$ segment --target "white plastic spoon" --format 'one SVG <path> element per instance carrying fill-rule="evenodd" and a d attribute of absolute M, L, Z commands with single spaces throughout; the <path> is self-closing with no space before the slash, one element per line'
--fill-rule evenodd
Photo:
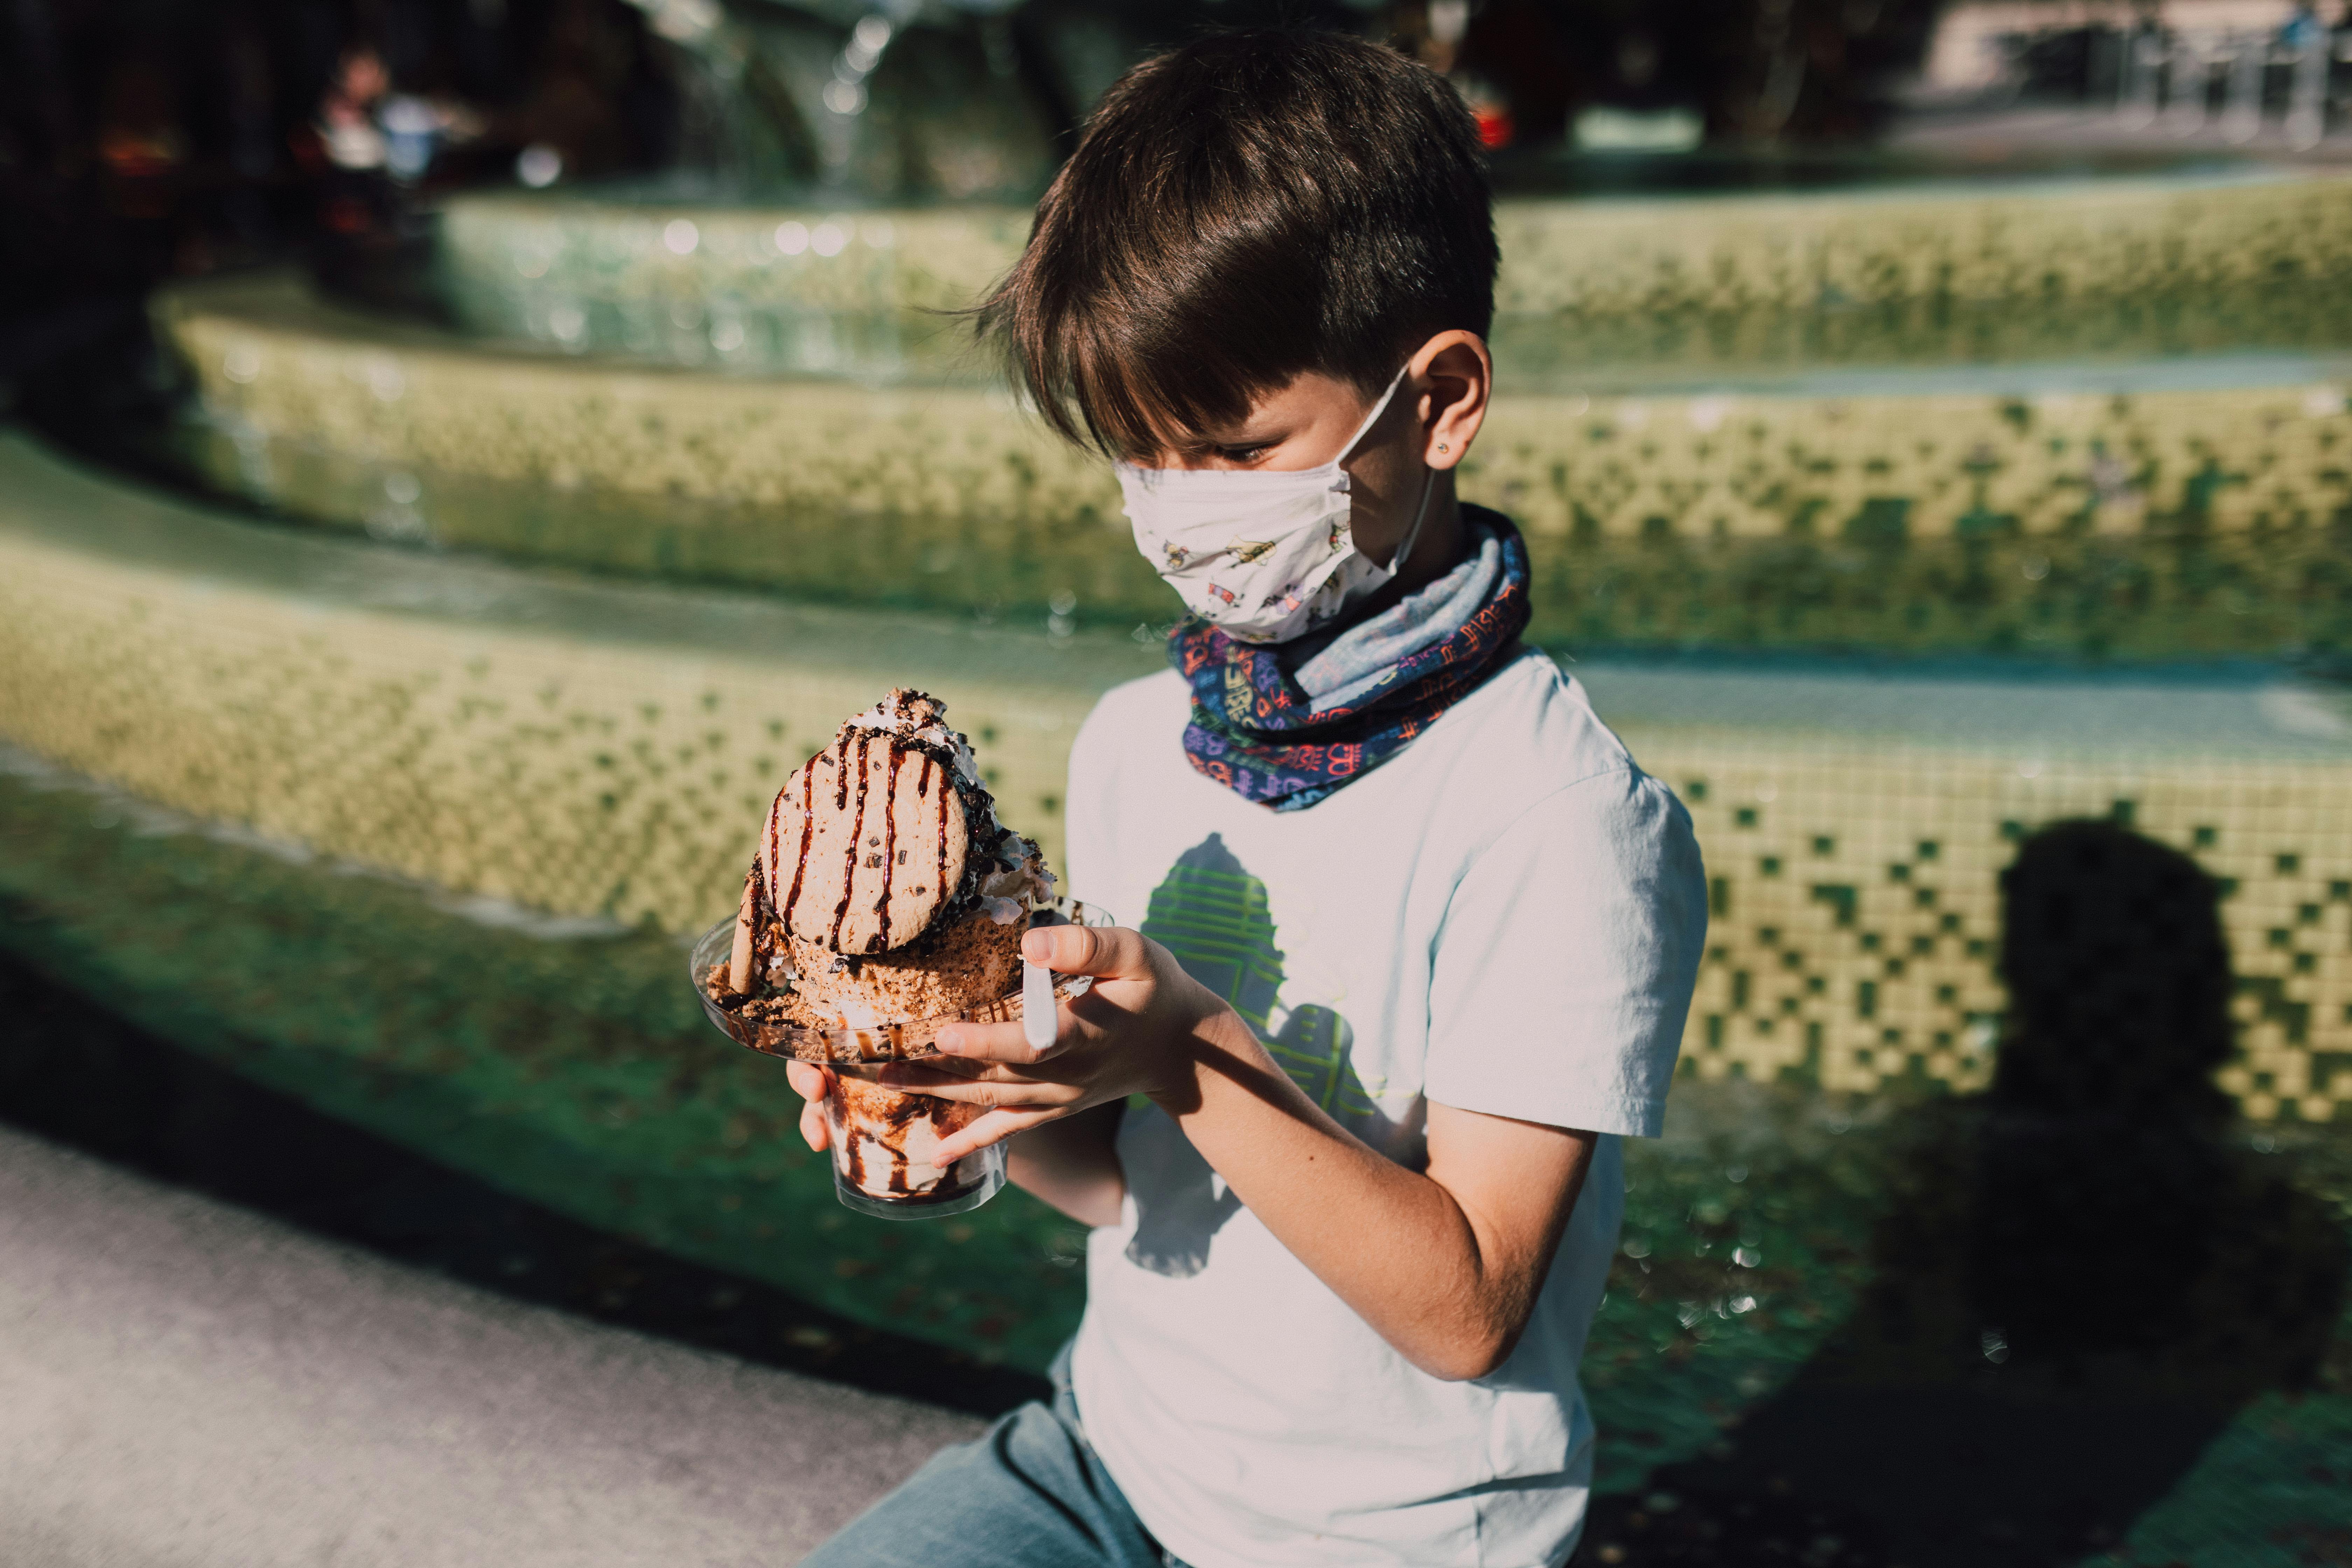
<path fill-rule="evenodd" d="M 1051 1047 L 1056 1038 L 1057 1027 L 1053 973 L 1049 968 L 1024 960 L 1023 978 L 1023 1020 L 1024 1038 L 1033 1050 L 1042 1052 Z"/>

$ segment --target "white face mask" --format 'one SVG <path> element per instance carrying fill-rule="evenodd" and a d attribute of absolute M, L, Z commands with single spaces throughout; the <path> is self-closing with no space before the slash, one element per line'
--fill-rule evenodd
<path fill-rule="evenodd" d="M 1327 622 L 1389 581 L 1410 554 L 1426 510 L 1435 472 L 1429 473 L 1415 517 L 1387 566 L 1377 565 L 1358 552 L 1352 535 L 1349 477 L 1340 466 L 1388 410 L 1405 374 L 1402 369 L 1334 460 L 1313 468 L 1289 471 L 1147 468 L 1121 461 L 1115 466 L 1139 548 L 1193 613 L 1239 641 L 1258 644 L 1284 642 Z"/>

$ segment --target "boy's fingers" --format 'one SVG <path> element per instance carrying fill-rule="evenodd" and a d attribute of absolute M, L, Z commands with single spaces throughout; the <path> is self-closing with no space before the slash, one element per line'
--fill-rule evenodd
<path fill-rule="evenodd" d="M 792 1060 L 786 1064 L 788 1080 L 794 1090 L 806 1100 L 814 1101 L 822 1099 L 826 1091 L 825 1073 L 816 1065 Z"/>
<path fill-rule="evenodd" d="M 1062 1116 L 1060 1109 L 992 1109 L 959 1131 L 941 1140 L 932 1159 L 942 1167 L 1004 1139 Z"/>
<path fill-rule="evenodd" d="M 986 1079 L 1003 1076 L 997 1064 L 977 1059 L 951 1058 L 915 1062 L 901 1062 L 884 1065 L 879 1070 L 877 1081 L 886 1088 L 905 1091 L 940 1094 L 950 1089 L 964 1087 Z"/>
<path fill-rule="evenodd" d="M 1033 929 L 1023 937 L 1023 955 L 1028 960 L 1060 973 L 1103 977 L 1146 977 L 1150 970 L 1140 933 L 1126 928 L 1065 925 Z"/>
<path fill-rule="evenodd" d="M 813 1100 L 803 1106 L 800 1121 L 800 1130 L 804 1140 L 813 1151 L 823 1152 L 827 1146 L 829 1131 L 819 1105 Z"/>
<path fill-rule="evenodd" d="M 1031 1066 L 1055 1054 L 1060 1047 L 1060 1041 L 1042 1051 L 1028 1044 L 1023 1024 L 1018 1022 L 996 1025 L 961 1024 L 941 1030 L 938 1042 L 941 1053 L 969 1061 Z"/>
<path fill-rule="evenodd" d="M 918 1093 L 939 1099 L 987 1107 L 1013 1106 L 1055 1107 L 1076 1099 L 1082 1091 L 1072 1086 L 1020 1079 L 947 1079 L 927 1081 L 892 1076 L 883 1079 L 884 1086 L 905 1092 Z"/>
<path fill-rule="evenodd" d="M 941 1054 L 883 1064 L 880 1068 L 880 1081 L 900 1087 L 914 1084 L 922 1075 L 941 1074 L 946 1079 L 967 1079 L 995 1071 L 995 1063 L 961 1055 Z"/>

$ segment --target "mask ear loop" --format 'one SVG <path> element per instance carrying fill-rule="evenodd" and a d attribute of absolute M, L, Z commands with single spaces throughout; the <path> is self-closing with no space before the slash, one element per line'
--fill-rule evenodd
<path fill-rule="evenodd" d="M 1428 504 L 1433 493 L 1436 468 L 1431 466 L 1425 469 L 1424 484 L 1413 521 L 1405 535 L 1393 551 L 1386 570 L 1392 576 L 1402 569 L 1409 560 L 1425 520 Z"/>
<path fill-rule="evenodd" d="M 1332 459 L 1330 467 L 1341 471 L 1341 478 L 1345 478 L 1343 466 L 1389 411 L 1395 395 L 1411 368 L 1409 363 L 1400 369 L 1380 398 L 1351 436 L 1338 458 Z"/>
<path fill-rule="evenodd" d="M 1386 570 L 1392 576 L 1408 561 L 1424 521 L 1429 500 L 1433 489 L 1435 468 L 1428 468 L 1425 473 L 1424 485 L 1412 523 L 1392 553 Z M 1388 411 L 1396 393 L 1412 368 L 1409 362 L 1393 377 L 1379 402 L 1360 426 L 1334 466 L 1343 464 Z"/>

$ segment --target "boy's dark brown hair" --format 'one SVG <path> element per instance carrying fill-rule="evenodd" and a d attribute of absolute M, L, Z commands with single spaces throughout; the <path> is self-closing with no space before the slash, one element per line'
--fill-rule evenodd
<path fill-rule="evenodd" d="M 1337 33 L 1246 29 L 1213 36 L 1135 67 L 1108 91 L 1038 209 L 1024 256 L 976 311 L 982 332 L 999 341 L 1034 405 L 1060 435 L 1122 456 L 1196 445 L 1204 430 L 1243 418 L 1255 397 L 1314 370 L 1377 394 L 1422 341 L 1446 329 L 1487 331 L 1498 252 L 1475 123 L 1453 89 L 1433 71 L 1382 46 Z"/>

